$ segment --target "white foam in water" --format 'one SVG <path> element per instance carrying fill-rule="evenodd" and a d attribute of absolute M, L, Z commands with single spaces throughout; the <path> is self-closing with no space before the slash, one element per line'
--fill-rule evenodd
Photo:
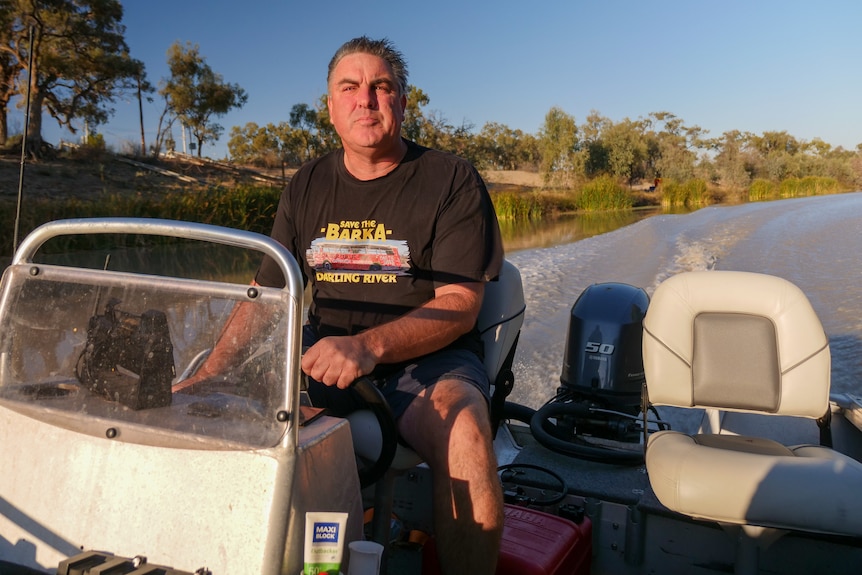
<path fill-rule="evenodd" d="M 509 253 L 506 257 L 520 269 L 524 284 L 527 312 L 515 360 L 515 387 L 509 400 L 536 408 L 548 400 L 558 388 L 570 311 L 578 295 L 591 284 L 612 281 L 643 287 L 650 296 L 660 282 L 681 271 L 718 269 L 760 272 L 784 277 L 799 286 L 810 299 L 830 340 L 832 355 L 832 391 L 862 393 L 862 191 L 856 193 L 707 208 L 685 215 L 658 215 L 609 233 L 560 246 Z"/>

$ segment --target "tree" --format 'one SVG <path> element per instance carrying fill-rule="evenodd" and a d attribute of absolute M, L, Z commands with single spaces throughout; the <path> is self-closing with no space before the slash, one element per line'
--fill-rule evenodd
<path fill-rule="evenodd" d="M 608 167 L 611 174 L 615 177 L 626 180 L 630 185 L 635 180 L 643 178 L 645 174 L 645 163 L 647 152 L 647 147 L 641 132 L 641 124 L 627 119 L 611 126 L 604 131 L 602 139 L 608 152 Z"/>
<path fill-rule="evenodd" d="M 685 181 L 694 177 L 696 164 L 698 159 L 696 149 L 705 148 L 707 143 L 701 138 L 706 132 L 698 126 L 688 127 L 684 125 L 683 120 L 668 112 L 656 112 L 650 114 L 650 119 L 643 122 L 645 127 L 652 127 L 659 123 L 663 124 L 662 129 L 651 136 L 656 139 L 657 147 L 652 148 L 658 154 L 654 161 L 654 166 L 658 176 L 672 180 Z"/>
<path fill-rule="evenodd" d="M 135 84 L 134 89 L 135 89 L 139 110 L 139 116 L 141 143 L 141 148 L 140 152 L 142 156 L 146 156 L 146 144 L 143 111 L 143 101 L 145 98 L 148 102 L 152 102 L 153 98 L 148 95 L 153 93 L 155 89 L 146 78 L 146 75 L 142 64 L 139 74 L 134 78 Z"/>
<path fill-rule="evenodd" d="M 189 128 L 197 142 L 198 157 L 202 156 L 202 147 L 204 143 L 217 141 L 223 129 L 220 125 L 210 121 L 213 116 L 222 116 L 235 107 L 242 107 L 248 99 L 246 92 L 238 85 L 224 82 L 222 76 L 214 72 L 199 53 L 199 47 L 186 42 L 185 48 L 176 41 L 168 50 L 168 63 L 171 74 L 170 78 L 164 81 L 159 91 L 165 97 L 171 111 Z"/>
<path fill-rule="evenodd" d="M 316 106 L 317 114 L 317 124 L 316 128 L 320 154 L 335 150 L 341 145 L 341 141 L 330 119 L 328 105 L 328 96 L 324 94 L 320 96 Z"/>
<path fill-rule="evenodd" d="M 121 89 L 143 73 L 143 63 L 131 58 L 124 38 L 125 28 L 121 23 L 123 11 L 119 0 L 3 0 L 0 23 L 3 27 L 3 41 L 0 45 L 3 85 L 8 89 L 11 76 L 18 78 L 26 72 L 28 85 L 18 81 L 14 92 L 23 98 L 30 94 L 30 104 L 28 153 L 39 156 L 42 148 L 42 114 L 44 109 L 63 126 L 74 132 L 76 119 L 91 125 L 103 124 L 114 111 L 108 107 Z M 0 97 L 4 117 L 6 102 Z"/>
<path fill-rule="evenodd" d="M 484 125 L 479 135 L 475 138 L 476 143 L 479 166 L 495 169 L 515 170 L 522 164 L 531 161 L 530 150 L 522 144 L 525 135 L 519 130 L 513 130 L 506 125 L 490 122 Z"/>
<path fill-rule="evenodd" d="M 308 160 L 315 156 L 320 148 L 316 133 L 317 126 L 319 125 L 317 112 L 307 104 L 306 103 L 296 104 L 290 110 L 288 125 L 296 131 L 293 137 L 297 139 L 303 149 L 300 155 L 301 161 Z"/>
<path fill-rule="evenodd" d="M 749 156 L 746 147 L 751 135 L 737 130 L 723 132 L 721 139 L 712 143 L 711 147 L 718 150 L 714 162 L 719 182 L 731 189 L 747 189 L 750 184 L 754 170 L 754 165 Z"/>
<path fill-rule="evenodd" d="M 230 156 L 233 161 L 245 164 L 254 164 L 268 152 L 277 151 L 277 146 L 265 129 L 252 121 L 243 126 L 235 126 L 231 128 L 229 141 L 227 145 Z"/>
<path fill-rule="evenodd" d="M 0 49 L 0 146 L 5 146 L 8 136 L 8 117 L 7 112 L 9 104 L 18 91 L 18 79 L 23 67 L 12 49 L 4 50 Z M 13 13 L 11 0 L 0 0 L 0 45 L 9 46 L 14 42 L 13 35 Z"/>
<path fill-rule="evenodd" d="M 538 139 L 541 158 L 541 171 L 546 184 L 566 186 L 572 185 L 576 176 L 582 174 L 583 170 L 576 158 L 579 147 L 578 132 L 575 118 L 556 107 L 552 107 L 547 114 Z"/>
<path fill-rule="evenodd" d="M 424 115 L 422 108 L 426 106 L 430 103 L 430 98 L 420 89 L 412 85 L 408 86 L 407 102 L 405 110 L 404 119 L 402 123 L 402 134 L 409 140 L 416 142 L 420 142 L 427 134 L 428 122 Z"/>

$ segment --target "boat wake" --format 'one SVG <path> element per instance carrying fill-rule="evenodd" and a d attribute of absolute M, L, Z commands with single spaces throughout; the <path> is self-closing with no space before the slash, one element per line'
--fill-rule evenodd
<path fill-rule="evenodd" d="M 862 389 L 862 286 L 858 280 L 862 250 L 862 193 L 847 194 L 708 208 L 686 215 L 658 215 L 600 236 L 549 248 L 518 251 L 507 256 L 520 269 L 524 283 L 527 311 L 514 366 L 516 383 L 511 400 L 536 409 L 552 396 L 558 386 L 571 307 L 581 292 L 593 283 L 620 282 L 644 288 L 650 296 L 660 283 L 682 271 L 722 269 L 761 272 L 781 276 L 797 284 L 811 300 L 830 338 L 833 358 L 833 391 L 861 393 Z"/>

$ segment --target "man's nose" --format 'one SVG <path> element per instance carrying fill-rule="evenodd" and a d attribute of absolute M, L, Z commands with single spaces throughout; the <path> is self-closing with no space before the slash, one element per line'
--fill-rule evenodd
<path fill-rule="evenodd" d="M 359 87 L 359 97 L 358 102 L 360 106 L 371 109 L 375 109 L 377 106 L 376 92 L 373 86 L 363 85 Z"/>

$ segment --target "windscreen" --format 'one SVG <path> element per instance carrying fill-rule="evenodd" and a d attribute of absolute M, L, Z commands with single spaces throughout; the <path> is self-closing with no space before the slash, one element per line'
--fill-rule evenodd
<path fill-rule="evenodd" d="M 0 405 L 86 433 L 103 434 L 116 440 L 207 449 L 266 447 L 277 444 L 291 420 L 292 402 L 285 390 L 292 385 L 289 347 L 298 312 L 295 301 L 283 290 L 213 282 L 24 263 L 6 268 L 0 302 Z M 231 364 L 194 387 L 175 392 L 176 385 L 196 372 L 216 344 L 229 317 L 240 306 L 248 306 L 256 320 L 247 341 L 231 341 Z"/>

